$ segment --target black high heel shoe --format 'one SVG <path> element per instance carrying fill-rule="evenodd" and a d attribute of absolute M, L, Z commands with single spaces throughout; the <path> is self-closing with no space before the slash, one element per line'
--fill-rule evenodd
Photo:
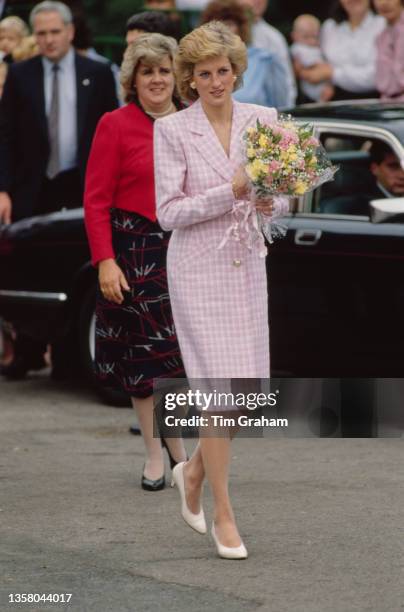
<path fill-rule="evenodd" d="M 162 436 L 161 438 L 161 443 L 163 447 L 167 452 L 169 460 L 171 470 L 173 470 L 173 468 L 180 462 L 175 461 L 171 454 L 167 444 L 164 438 Z"/>
<path fill-rule="evenodd" d="M 162 446 L 166 449 L 168 456 L 171 470 L 172 470 L 176 467 L 175 466 L 183 462 L 177 462 L 172 456 L 165 440 L 162 436 L 161 438 L 161 442 Z M 174 488 L 175 484 L 173 476 L 172 477 L 171 484 L 170 486 Z M 188 455 L 186 455 L 186 461 L 190 460 L 189 459 Z"/>
<path fill-rule="evenodd" d="M 141 482 L 141 487 L 143 490 L 155 492 L 153 491 L 159 491 L 165 488 L 166 484 L 165 481 L 165 477 L 164 473 L 163 476 L 155 480 L 150 479 L 144 476 L 144 468 L 143 466 L 143 472 Z"/>

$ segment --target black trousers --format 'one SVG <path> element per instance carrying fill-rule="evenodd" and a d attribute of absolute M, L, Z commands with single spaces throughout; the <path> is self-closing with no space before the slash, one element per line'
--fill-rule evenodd
<path fill-rule="evenodd" d="M 63 208 L 78 208 L 82 206 L 83 192 L 80 176 L 78 169 L 76 168 L 61 173 L 51 180 L 45 176 L 41 190 L 37 200 L 34 212 L 35 215 L 46 214 L 60 210 Z M 16 357 L 21 357 L 25 358 L 30 362 L 34 361 L 44 355 L 46 348 L 46 344 L 24 334 L 16 328 L 16 334 L 15 353 Z M 52 354 L 57 353 L 56 346 Z"/>
<path fill-rule="evenodd" d="M 78 208 L 82 206 L 83 194 L 83 189 L 78 169 L 75 168 L 58 174 L 54 179 L 44 178 L 41 190 L 38 197 L 35 208 L 35 214 L 45 214 L 58 211 L 64 208 L 70 209 L 74 208 Z"/>

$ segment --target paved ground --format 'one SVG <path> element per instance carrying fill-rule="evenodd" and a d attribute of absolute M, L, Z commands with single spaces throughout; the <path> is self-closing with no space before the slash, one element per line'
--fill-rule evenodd
<path fill-rule="evenodd" d="M 235 442 L 231 485 L 240 527 L 251 556 L 244 563 L 217 559 L 211 539 L 193 533 L 179 517 L 177 491 L 169 489 L 156 494 L 140 491 L 139 482 L 142 465 L 142 441 L 128 434 L 132 411 L 103 406 L 87 391 L 59 385 L 40 377 L 21 383 L 0 382 L 0 487 L 0 553 L 1 565 L 0 610 L 60 610 L 110 612 L 183 612 L 192 610 L 196 612 L 350 612 L 363 611 L 386 612 L 404 610 L 403 545 L 403 444 L 401 439 L 240 439 Z M 9 604 L 9 593 L 73 593 L 70 604 Z M 211 504 L 206 492 L 205 508 L 210 516 Z"/>

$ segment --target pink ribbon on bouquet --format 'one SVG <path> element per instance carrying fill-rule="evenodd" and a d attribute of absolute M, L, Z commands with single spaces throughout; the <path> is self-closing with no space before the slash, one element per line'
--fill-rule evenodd
<path fill-rule="evenodd" d="M 218 250 L 222 249 L 230 239 L 232 239 L 242 244 L 251 251 L 255 243 L 258 242 L 259 256 L 263 259 L 267 254 L 267 250 L 260 220 L 260 214 L 263 220 L 267 215 L 257 213 L 253 201 L 247 200 L 236 200 L 231 211 L 232 218 L 232 222 L 226 231 L 218 247 Z M 274 221 L 277 217 L 285 215 L 289 210 L 289 202 L 286 197 L 278 196 L 274 196 L 274 211 L 272 215 L 268 217 L 267 223 L 269 224 Z"/>
<path fill-rule="evenodd" d="M 251 201 L 243 200 L 239 200 L 234 203 L 231 213 L 233 221 L 226 230 L 224 235 L 217 249 L 222 250 L 229 240 L 232 239 L 241 244 L 251 251 L 255 243 L 259 242 L 259 257 L 264 258 L 267 254 L 264 237 L 259 227 L 258 216 L 255 207 Z"/>

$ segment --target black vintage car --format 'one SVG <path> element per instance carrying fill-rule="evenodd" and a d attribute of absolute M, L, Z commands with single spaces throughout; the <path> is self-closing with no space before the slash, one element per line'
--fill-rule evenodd
<path fill-rule="evenodd" d="M 404 370 L 404 199 L 391 201 L 394 211 L 383 211 L 383 203 L 357 214 L 355 204 L 374 182 L 369 163 L 369 148 L 373 142 L 381 141 L 387 144 L 404 165 L 404 106 L 368 102 L 300 106 L 291 113 L 301 122 L 313 122 L 330 157 L 340 167 L 335 180 L 296 202 L 292 213 L 286 218 L 287 236 L 271 245 L 268 261 L 271 331 L 271 360 L 274 375 L 305 377 L 403 377 Z M 0 316 L 24 328 L 29 333 L 48 342 L 64 338 L 67 358 L 79 362 L 81 370 L 91 377 L 94 345 L 94 303 L 96 271 L 91 267 L 81 208 L 28 219 L 0 229 Z"/>

